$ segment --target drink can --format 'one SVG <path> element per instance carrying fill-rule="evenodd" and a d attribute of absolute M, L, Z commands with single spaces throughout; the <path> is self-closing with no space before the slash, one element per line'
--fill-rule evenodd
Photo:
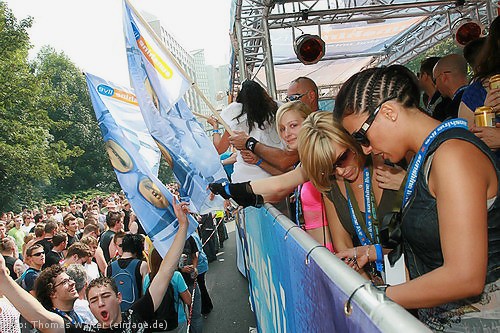
<path fill-rule="evenodd" d="M 500 74 L 496 74 L 498 75 L 492 75 L 494 76 L 490 77 L 489 82 L 490 89 L 499 89 L 500 87 Z"/>
<path fill-rule="evenodd" d="M 492 107 L 486 106 L 477 107 L 474 113 L 474 120 L 475 126 L 490 127 L 495 127 L 495 114 L 493 111 Z"/>

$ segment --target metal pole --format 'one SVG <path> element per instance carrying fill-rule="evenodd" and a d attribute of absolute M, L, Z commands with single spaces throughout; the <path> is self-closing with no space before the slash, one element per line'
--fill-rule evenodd
<path fill-rule="evenodd" d="M 195 91 L 203 100 L 210 109 L 215 117 L 217 118 L 218 122 L 222 124 L 227 132 L 231 135 L 233 135 L 232 131 L 228 125 L 222 118 L 215 108 L 210 102 L 199 88 L 196 83 L 180 65 L 172 54 L 164 44 L 163 42 L 156 34 L 149 25 L 140 14 L 132 5 L 129 0 L 125 0 L 126 3 L 136 16 L 139 20 L 145 27 L 162 50 L 170 59 L 174 64 L 179 72 L 190 82 Z"/>

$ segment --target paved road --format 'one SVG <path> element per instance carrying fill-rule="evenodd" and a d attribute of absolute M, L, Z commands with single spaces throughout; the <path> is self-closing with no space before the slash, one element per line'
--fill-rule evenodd
<path fill-rule="evenodd" d="M 204 321 L 203 333 L 248 333 L 250 327 L 256 327 L 254 315 L 250 309 L 249 300 L 248 285 L 247 281 L 238 270 L 236 266 L 236 260 L 235 225 L 233 221 L 226 224 L 228 230 L 229 238 L 224 244 L 224 248 L 220 250 L 217 261 L 214 261 L 209 264 L 209 270 L 206 275 L 206 285 L 213 302 L 214 306 L 213 310 Z"/>

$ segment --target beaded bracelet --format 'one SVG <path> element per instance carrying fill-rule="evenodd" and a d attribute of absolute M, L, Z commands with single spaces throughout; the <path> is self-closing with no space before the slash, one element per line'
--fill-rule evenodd
<path fill-rule="evenodd" d="M 264 161 L 261 159 L 259 159 L 255 165 L 257 166 L 261 166 L 259 165 Z"/>

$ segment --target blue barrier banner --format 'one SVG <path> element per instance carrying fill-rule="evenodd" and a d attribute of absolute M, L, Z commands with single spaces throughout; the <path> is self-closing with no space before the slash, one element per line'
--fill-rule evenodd
<path fill-rule="evenodd" d="M 163 257 L 171 246 L 178 229 L 178 222 L 172 206 L 173 195 L 156 176 L 138 151 L 140 147 L 129 140 L 120 126 L 118 126 L 112 114 L 108 109 L 102 99 L 102 95 L 99 91 L 100 84 L 96 86 L 91 76 L 87 76 L 87 85 L 96 116 L 105 144 L 106 149 L 118 180 L 123 190 L 142 226 L 158 251 Z M 198 224 L 191 215 L 188 215 L 189 222 L 188 235 L 194 232 Z"/>
<path fill-rule="evenodd" d="M 131 81 L 145 122 L 153 138 L 156 142 L 163 156 L 171 168 L 180 186 L 179 192 L 183 198 L 189 198 L 191 211 L 203 214 L 216 210 L 223 210 L 223 200 L 219 197 L 212 199 L 208 187 L 209 183 L 227 181 L 227 176 L 220 162 L 219 157 L 211 139 L 206 134 L 203 128 L 194 116 L 185 101 L 181 98 L 189 88 L 191 84 L 179 69 L 163 45 L 156 40 L 154 33 L 141 16 L 124 0 L 124 9 L 123 18 L 126 50 Z"/>
<path fill-rule="evenodd" d="M 246 233 L 243 241 L 247 267 L 252 303 L 257 320 L 259 332 L 350 332 L 369 333 L 381 332 L 369 317 L 355 302 L 351 302 L 352 314 L 348 317 L 344 312 L 344 306 L 349 298 L 326 274 L 312 258 L 306 265 L 306 257 L 308 253 L 293 237 L 287 236 L 287 230 L 264 208 L 257 209 L 249 206 L 240 215 L 240 224 L 244 223 Z"/>

